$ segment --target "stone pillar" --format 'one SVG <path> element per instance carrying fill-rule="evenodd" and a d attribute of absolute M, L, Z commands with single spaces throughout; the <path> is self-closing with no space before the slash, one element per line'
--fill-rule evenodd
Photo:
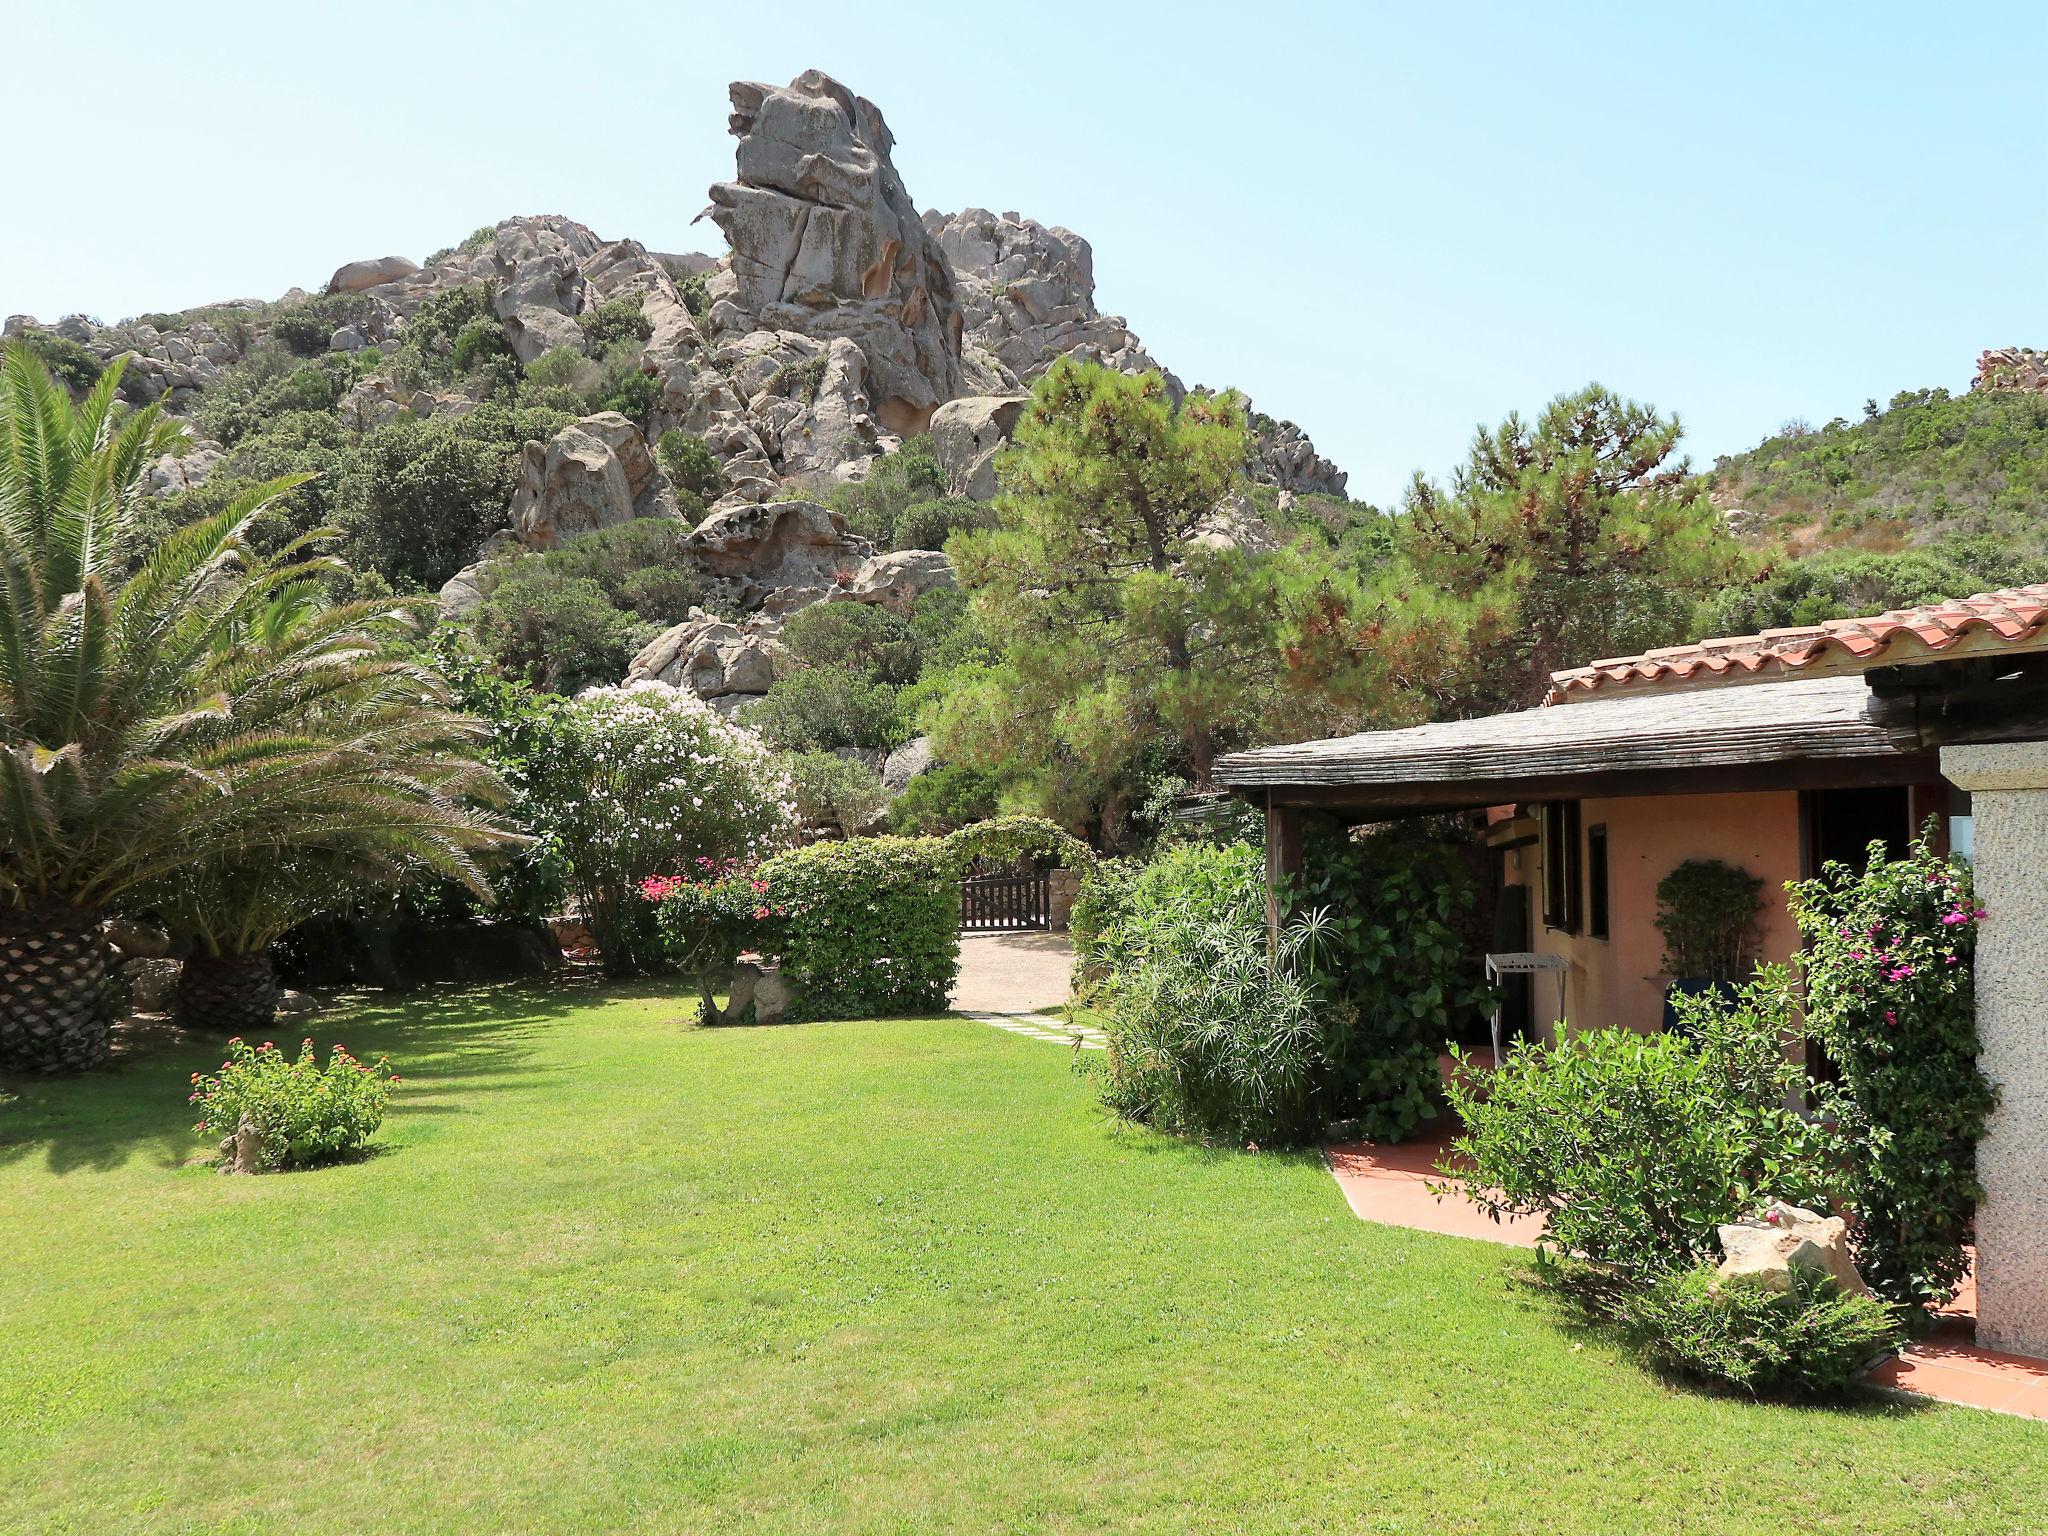
<path fill-rule="evenodd" d="M 1979 1342 L 1989 1348 L 2048 1357 L 2048 1027 L 2048 764 L 2048 741 L 1948 746 L 1940 751 L 1943 775 L 1972 794 L 1975 890 L 1987 914 L 1978 932 L 1975 973 L 1981 1069 L 2000 1096 L 1977 1154 L 1978 1176 L 1986 1192 L 1977 1212 Z"/>
<path fill-rule="evenodd" d="M 1047 872 L 1048 902 L 1048 928 L 1050 932 L 1063 933 L 1070 931 L 1072 910 L 1078 897 L 1082 877 L 1079 871 L 1062 867 L 1057 867 Z"/>

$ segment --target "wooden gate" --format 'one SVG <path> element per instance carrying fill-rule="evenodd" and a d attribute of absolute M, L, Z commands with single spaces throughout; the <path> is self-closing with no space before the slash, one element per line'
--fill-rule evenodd
<path fill-rule="evenodd" d="M 1012 874 L 968 877 L 962 883 L 961 929 L 968 931 L 1015 931 L 1045 929 L 1049 926 L 1048 875 L 1042 871 L 1030 874 Z"/>

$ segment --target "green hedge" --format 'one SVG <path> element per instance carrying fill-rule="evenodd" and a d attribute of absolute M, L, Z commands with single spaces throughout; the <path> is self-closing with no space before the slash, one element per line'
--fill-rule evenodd
<path fill-rule="evenodd" d="M 880 837 L 820 843 L 775 856 L 759 868 L 771 902 L 785 912 L 779 950 L 783 976 L 793 991 L 792 1019 L 841 1019 L 900 1016 L 943 1011 L 958 967 L 959 886 L 957 869 L 940 838 Z"/>

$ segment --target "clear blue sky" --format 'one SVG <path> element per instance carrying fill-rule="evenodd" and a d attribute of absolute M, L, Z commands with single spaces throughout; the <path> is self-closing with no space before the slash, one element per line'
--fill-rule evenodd
<path fill-rule="evenodd" d="M 1696 460 L 1743 447 L 1794 416 L 1819 422 L 1911 386 L 1965 387 L 1981 347 L 2048 340 L 2044 311 L 2047 6 L 1217 3 L 849 6 L 752 0 L 628 7 L 544 4 L 62 4 L 9 0 L 6 73 L 18 152 L 0 206 L 0 311 L 108 317 L 314 285 L 351 257 L 426 252 L 513 212 L 559 212 L 658 249 L 720 248 L 714 227 L 690 222 L 732 164 L 724 85 L 822 67 L 881 105 L 898 139 L 898 167 L 919 206 L 1008 208 L 1080 231 L 1095 247 L 1100 299 L 1189 382 L 1237 383 L 1265 410 L 1298 420 L 1352 476 L 1353 494 L 1388 502 L 1413 468 L 1447 471 L 1475 427 L 1593 379 L 1682 415 Z"/>

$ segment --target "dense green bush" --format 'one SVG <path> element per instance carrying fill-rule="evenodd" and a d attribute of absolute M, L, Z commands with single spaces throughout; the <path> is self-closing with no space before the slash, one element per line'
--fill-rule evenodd
<path fill-rule="evenodd" d="M 855 836 L 867 831 L 874 825 L 887 805 L 887 793 L 877 772 L 858 759 L 825 751 L 790 755 L 781 760 L 790 781 L 792 798 L 798 813 L 807 826 L 824 828 L 843 836 Z"/>
<path fill-rule="evenodd" d="M 1084 873 L 1096 862 L 1092 848 L 1048 818 L 1025 814 L 1013 814 L 984 820 L 952 832 L 945 839 L 947 849 L 963 873 L 972 866 L 1000 869 L 1030 865 L 1064 868 Z"/>
<path fill-rule="evenodd" d="M 1687 859 L 1676 866 L 1658 883 L 1656 923 L 1666 946 L 1661 964 L 1672 977 L 1731 983 L 1745 979 L 1754 965 L 1759 938 L 1756 926 L 1762 910 L 1762 880 L 1747 871 L 1717 859 Z"/>
<path fill-rule="evenodd" d="M 746 723 L 774 745 L 790 752 L 829 752 L 844 748 L 888 752 L 908 738 L 898 713 L 896 690 L 842 666 L 801 667 L 775 682 L 768 693 L 746 710 Z"/>
<path fill-rule="evenodd" d="M 555 855 L 610 974 L 623 974 L 661 963 L 662 949 L 640 882 L 688 867 L 698 858 L 756 860 L 783 841 L 794 828 L 786 780 L 769 752 L 749 733 L 736 729 L 688 692 L 649 688 L 594 690 L 560 707 L 557 730 L 538 739 L 521 776 L 521 809 Z"/>
<path fill-rule="evenodd" d="M 294 413 L 328 413 L 376 358 L 362 354 L 327 354 L 308 360 L 299 358 L 277 344 L 256 346 L 239 362 L 224 370 L 218 382 L 201 395 L 195 414 L 200 432 L 231 447 L 251 436 L 273 430 L 278 421 Z"/>
<path fill-rule="evenodd" d="M 1717 1229 L 1773 1198 L 1825 1209 L 1833 1142 L 1825 1128 L 1793 1109 L 1806 1086 L 1803 1072 L 1785 1056 L 1796 1015 L 1791 976 L 1783 966 L 1765 966 L 1731 1000 L 1709 994 L 1677 999 L 1683 1032 L 1648 1036 L 1616 1028 L 1576 1031 L 1559 1043 L 1518 1042 L 1497 1071 L 1448 1086 L 1451 1105 L 1466 1126 L 1454 1149 L 1469 1166 L 1466 1197 L 1491 1215 L 1544 1215 L 1548 1220 L 1547 1243 L 1643 1281 L 1718 1258 Z"/>
<path fill-rule="evenodd" d="M 408 319 L 392 364 L 400 381 L 414 387 L 444 385 L 474 374 L 487 395 L 515 382 L 520 370 L 495 311 L 492 285 L 480 282 L 460 285 L 431 294 Z"/>
<path fill-rule="evenodd" d="M 1799 1269 L 1791 1270 L 1792 1289 L 1780 1292 L 1749 1285 L 1717 1284 L 1714 1265 L 1665 1274 L 1643 1287 L 1619 1289 L 1612 1298 L 1613 1315 L 1633 1342 L 1656 1362 L 1679 1373 L 1759 1395 L 1794 1398 L 1840 1394 L 1871 1359 L 1894 1343 L 1900 1331 L 1896 1314 L 1880 1300 L 1843 1292 L 1830 1277 Z"/>
<path fill-rule="evenodd" d="M 500 582 L 473 616 L 471 626 L 479 647 L 505 675 L 521 677 L 536 688 L 571 694 L 590 684 L 618 681 L 636 651 L 662 629 L 683 620 L 702 594 L 698 573 L 683 551 L 680 526 L 665 519 L 645 518 L 570 538 L 543 552 L 505 555 L 498 564 Z"/>
<path fill-rule="evenodd" d="M 2048 574 L 2048 557 L 2026 554 L 2007 541 L 1978 537 L 1945 539 L 1923 547 L 1894 552 L 1876 552 L 1857 549 L 1824 549 L 1806 558 L 1778 563 L 1758 580 L 1726 588 L 1698 612 L 1693 625 L 1694 638 L 1752 634 L 1773 628 L 1815 625 L 1829 620 L 1867 615 L 2040 580 Z"/>
<path fill-rule="evenodd" d="M 336 513 L 353 563 L 377 570 L 401 590 L 434 590 L 473 558 L 485 534 L 503 525 L 516 480 L 516 457 L 526 439 L 544 440 L 571 418 L 557 411 L 509 408 L 488 403 L 460 416 L 400 417 L 366 434 L 346 465 L 336 492 Z"/>
<path fill-rule="evenodd" d="M 1360 839 L 1342 834 L 1314 838 L 1290 903 L 1294 912 L 1324 911 L 1328 926 L 1314 977 L 1323 1016 L 1322 1062 L 1318 1073 L 1319 1101 L 1329 1119 L 1356 1119 L 1369 1140 L 1400 1140 L 1434 1115 L 1438 1055 L 1461 1026 L 1491 1002 L 1479 978 L 1478 956 L 1456 925 L 1476 904 L 1478 868 L 1470 833 L 1453 821 L 1400 823 Z"/>
<path fill-rule="evenodd" d="M 95 384 L 104 370 L 104 365 L 96 355 L 80 344 L 56 333 L 39 327 L 26 327 L 16 339 L 41 361 L 52 377 L 75 395 L 81 395 Z"/>
<path fill-rule="evenodd" d="M 318 1061 L 312 1039 L 303 1040 L 298 1058 L 289 1058 L 269 1041 L 253 1048 L 239 1038 L 229 1041 L 229 1056 L 213 1074 L 193 1074 L 190 1101 L 200 1106 L 199 1134 L 219 1138 L 232 1138 L 246 1117 L 258 1140 L 258 1162 L 266 1171 L 298 1168 L 339 1160 L 360 1150 L 381 1125 L 392 1085 L 400 1081 L 384 1056 L 365 1064 L 336 1044 L 324 1065 Z"/>
<path fill-rule="evenodd" d="M 579 315 L 577 321 L 591 350 L 597 353 L 620 341 L 643 343 L 652 336 L 653 326 L 643 313 L 639 302 L 632 297 L 620 296 L 606 300 Z"/>
<path fill-rule="evenodd" d="M 862 481 L 835 487 L 826 499 L 829 506 L 845 515 L 851 531 L 883 549 L 897 549 L 898 523 L 910 506 L 944 497 L 946 481 L 928 434 L 906 440 L 898 450 L 875 461 Z"/>
<path fill-rule="evenodd" d="M 1864 870 L 1830 862 L 1816 878 L 1792 886 L 1792 907 L 1806 941 L 1806 1027 L 1840 1069 L 1845 1101 L 1836 1106 L 1848 1144 L 1843 1187 L 1860 1271 L 1875 1291 L 1901 1306 L 1932 1308 L 1952 1296 L 1967 1270 L 1966 1243 L 1979 1196 L 1974 1154 L 1996 1097 L 1978 1066 L 1973 964 L 1977 924 L 1985 914 L 1973 897 L 1968 868 L 1934 853 L 1923 838 L 1900 860 L 1886 861 L 1882 843 L 1872 843 Z"/>
<path fill-rule="evenodd" d="M 942 1011 L 958 966 L 959 882 L 943 845 L 939 840 L 882 837 L 820 843 L 775 856 L 759 868 L 772 904 L 785 910 L 778 950 L 783 975 L 793 991 L 792 1017 L 813 1019 L 884 1017 Z"/>
<path fill-rule="evenodd" d="M 304 357 L 317 357 L 328 352 L 333 333 L 340 328 L 357 324 L 368 313 L 368 300 L 360 293 L 339 293 L 312 296 L 270 312 L 266 322 L 271 337 L 295 354 Z"/>
<path fill-rule="evenodd" d="M 984 770 L 957 764 L 941 764 L 914 778 L 889 806 L 889 829 L 903 835 L 942 835 L 995 815 L 998 806 L 996 778 Z"/>
<path fill-rule="evenodd" d="M 892 546 L 897 549 L 942 550 L 955 532 L 990 528 L 996 525 L 992 506 L 963 498 L 948 497 L 915 503 L 904 509 L 897 518 L 892 536 Z"/>
<path fill-rule="evenodd" d="M 1094 952 L 1116 955 L 1104 992 L 1104 1027 L 1109 1043 L 1103 1100 L 1119 1116 L 1177 1134 L 1242 1143 L 1293 1145 L 1314 1139 L 1320 1129 L 1314 1092 L 1321 1045 L 1315 996 L 1305 977 L 1317 967 L 1320 926 L 1313 918 L 1290 923 L 1275 946 L 1267 942 L 1263 864 L 1250 848 L 1186 845 L 1144 870 L 1124 893 L 1109 944 L 1098 929 Z"/>

